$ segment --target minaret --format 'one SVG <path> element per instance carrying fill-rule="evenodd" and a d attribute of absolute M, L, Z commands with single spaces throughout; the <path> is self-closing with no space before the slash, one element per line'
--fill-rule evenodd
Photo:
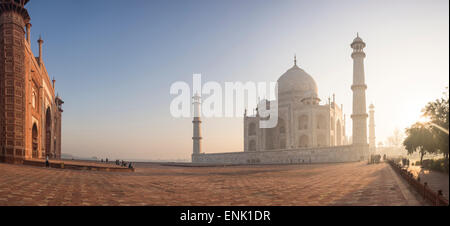
<path fill-rule="evenodd" d="M 372 151 L 373 150 L 376 148 L 376 143 L 375 128 L 374 111 L 374 106 L 372 103 L 369 107 L 369 147 Z"/>
<path fill-rule="evenodd" d="M 368 116 L 366 110 L 366 97 L 365 92 L 368 86 L 365 84 L 364 59 L 366 55 L 363 50 L 366 45 L 358 34 L 351 45 L 353 52 L 351 56 L 353 59 L 353 84 L 351 88 L 353 92 L 353 113 L 351 116 L 353 122 L 352 141 L 354 145 L 367 145 L 367 118 Z"/>
<path fill-rule="evenodd" d="M 57 159 L 61 159 L 61 146 L 62 142 L 61 138 L 62 132 L 62 115 L 63 111 L 62 106 L 64 103 L 64 102 L 58 94 L 57 94 L 55 98 L 55 102 L 57 107 L 57 110 L 55 116 L 55 125 L 56 135 L 55 154 L 56 155 L 55 158 Z"/>
<path fill-rule="evenodd" d="M 197 94 L 195 94 L 193 98 L 193 109 L 194 117 L 192 123 L 193 121 L 193 147 L 192 162 L 195 162 L 195 155 L 197 155 L 201 153 L 201 138 L 202 140 L 201 133 L 201 98 L 202 97 Z"/>
<path fill-rule="evenodd" d="M 346 132 L 346 116 L 344 113 L 343 118 L 343 135 L 345 139 L 345 145 L 348 145 L 348 138 Z M 343 113 L 343 110 L 342 111 Z"/>
<path fill-rule="evenodd" d="M 29 0 L 0 0 L 0 7 L 0 76 L 0 157 L 0 161 L 15 163 L 20 163 L 25 158 L 26 150 L 26 126 L 25 109 L 27 108 L 25 96 L 26 98 L 25 85 L 29 82 L 26 80 L 25 53 L 24 47 L 26 42 L 25 35 L 25 27 L 30 21 L 30 17 L 25 6 Z"/>
<path fill-rule="evenodd" d="M 30 32 L 32 31 L 30 31 L 32 26 L 31 23 L 26 23 L 26 37 L 28 45 L 32 46 L 31 45 L 31 36 Z"/>
<path fill-rule="evenodd" d="M 43 62 L 42 46 L 44 42 L 42 39 L 41 35 L 38 40 L 39 52 L 39 65 L 42 66 Z"/>

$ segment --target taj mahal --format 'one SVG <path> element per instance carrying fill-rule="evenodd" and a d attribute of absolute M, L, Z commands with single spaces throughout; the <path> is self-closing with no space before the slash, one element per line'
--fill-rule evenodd
<path fill-rule="evenodd" d="M 301 148 L 342 145 L 346 143 L 345 137 L 344 120 L 341 107 L 337 106 L 333 97 L 333 102 L 321 106 L 318 96 L 318 88 L 313 78 L 296 64 L 296 60 L 294 60 L 294 66 L 281 76 L 278 80 L 279 93 L 278 96 L 278 122 L 276 128 L 264 129 L 257 128 L 260 120 L 258 109 L 256 109 L 256 115 L 249 116 L 245 115 L 244 120 L 244 151 L 252 151 Z"/>
<path fill-rule="evenodd" d="M 351 116 L 353 129 L 351 139 L 348 139 L 345 133 L 345 117 L 343 113 L 343 106 L 336 103 L 335 95 L 322 105 L 318 94 L 318 87 L 313 77 L 304 70 L 298 66 L 295 57 L 293 67 L 287 70 L 278 80 L 278 122 L 275 128 L 258 128 L 261 118 L 257 108 L 252 115 L 247 115 L 247 110 L 244 116 L 244 143 L 243 152 L 217 153 L 203 153 L 201 146 L 201 118 L 197 115 L 193 121 L 194 128 L 192 163 L 240 164 L 288 164 L 342 162 L 360 161 L 368 158 L 375 145 L 375 134 L 373 114 L 374 105 L 370 105 L 369 144 L 367 137 L 367 125 L 366 94 L 367 85 L 365 83 L 364 60 L 366 55 L 363 49 L 367 46 L 358 34 L 351 44 L 353 64 L 353 84 L 351 88 L 353 95 L 353 111 Z M 193 98 L 194 111 L 199 111 L 201 103 L 201 97 L 197 96 Z"/>

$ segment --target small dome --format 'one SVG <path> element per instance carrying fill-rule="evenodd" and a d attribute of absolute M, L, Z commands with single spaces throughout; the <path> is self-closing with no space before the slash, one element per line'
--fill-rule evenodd
<path fill-rule="evenodd" d="M 366 44 L 365 43 L 359 36 L 359 34 L 357 34 L 357 36 L 353 41 L 351 44 L 351 47 L 353 48 L 357 47 L 355 48 L 364 48 Z"/>
<path fill-rule="evenodd" d="M 353 40 L 353 43 L 362 42 L 364 41 L 359 37 L 359 33 L 357 33 L 357 37 Z"/>
<path fill-rule="evenodd" d="M 363 40 L 358 36 L 352 41 L 355 42 L 363 42 Z"/>
<path fill-rule="evenodd" d="M 316 83 L 313 78 L 302 69 L 295 65 L 281 76 L 278 80 L 278 90 L 279 100 L 285 100 L 289 99 L 294 101 L 295 99 L 300 100 L 307 97 L 318 97 L 318 89 Z"/>

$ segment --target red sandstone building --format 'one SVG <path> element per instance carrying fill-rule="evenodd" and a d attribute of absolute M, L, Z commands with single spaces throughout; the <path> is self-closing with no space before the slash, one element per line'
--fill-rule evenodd
<path fill-rule="evenodd" d="M 63 111 L 61 107 L 64 102 L 55 94 L 55 80 L 50 81 L 42 56 L 43 39 L 39 38 L 39 56 L 35 57 L 31 50 L 30 25 L 30 17 L 25 6 L 30 0 L 0 0 L 0 162 L 21 163 L 24 159 L 50 158 L 57 159 L 61 158 L 61 116 Z"/>

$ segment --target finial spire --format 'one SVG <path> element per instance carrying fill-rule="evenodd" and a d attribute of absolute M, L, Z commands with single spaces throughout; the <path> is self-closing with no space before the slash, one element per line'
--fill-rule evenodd
<path fill-rule="evenodd" d="M 297 65 L 297 61 L 296 54 L 294 56 L 294 65 L 296 66 Z"/>
<path fill-rule="evenodd" d="M 359 37 L 359 32 L 357 32 L 357 37 Z"/>

